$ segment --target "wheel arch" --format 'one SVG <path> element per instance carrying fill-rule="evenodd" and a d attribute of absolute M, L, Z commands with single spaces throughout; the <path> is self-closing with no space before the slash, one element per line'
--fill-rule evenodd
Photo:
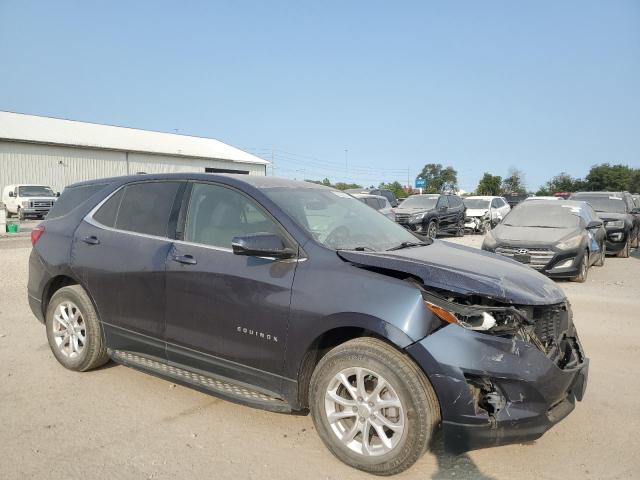
<path fill-rule="evenodd" d="M 375 322 L 370 321 L 365 322 L 352 320 L 341 325 L 335 325 L 315 335 L 303 352 L 298 363 L 297 378 L 297 401 L 300 409 L 305 409 L 309 407 L 308 393 L 311 377 L 318 362 L 332 349 L 348 341 L 356 338 L 367 337 L 375 338 L 382 341 L 403 353 L 405 348 L 414 342 L 409 336 L 397 327 L 377 318 Z"/>

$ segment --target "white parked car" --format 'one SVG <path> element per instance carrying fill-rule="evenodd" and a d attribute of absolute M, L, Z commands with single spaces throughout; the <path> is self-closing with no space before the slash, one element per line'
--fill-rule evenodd
<path fill-rule="evenodd" d="M 393 211 L 390 203 L 387 198 L 379 195 L 366 194 L 362 193 L 354 193 L 353 196 L 369 206 L 373 208 L 389 218 L 395 221 L 395 215 Z"/>
<path fill-rule="evenodd" d="M 17 215 L 21 221 L 28 217 L 44 218 L 52 207 L 57 198 L 57 194 L 49 186 L 28 184 L 20 184 L 16 185 L 9 185 L 4 188 L 2 198 L 7 218 L 13 215 Z"/>
<path fill-rule="evenodd" d="M 466 208 L 465 219 L 465 229 L 477 232 L 484 233 L 497 225 L 509 212 L 511 208 L 507 202 L 503 197 L 493 196 L 471 196 L 462 198 Z"/>

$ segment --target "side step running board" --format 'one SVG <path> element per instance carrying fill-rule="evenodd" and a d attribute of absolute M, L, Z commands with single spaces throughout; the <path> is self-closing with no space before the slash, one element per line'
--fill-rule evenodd
<path fill-rule="evenodd" d="M 210 374 L 206 375 L 169 364 L 157 359 L 150 358 L 126 351 L 116 350 L 109 350 L 110 355 L 116 362 L 166 379 L 170 379 L 176 382 L 203 392 L 217 396 L 233 402 L 242 404 L 261 409 L 285 413 L 292 412 L 289 404 L 281 399 L 221 377 L 217 377 Z"/>

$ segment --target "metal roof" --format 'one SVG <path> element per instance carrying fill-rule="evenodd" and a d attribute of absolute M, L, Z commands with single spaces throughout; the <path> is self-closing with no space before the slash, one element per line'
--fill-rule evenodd
<path fill-rule="evenodd" d="M 269 164 L 269 162 L 249 153 L 214 139 L 92 123 L 0 111 L 0 139 L 25 142 L 135 152 L 169 155 L 174 156 L 227 160 L 236 162 L 258 164 Z"/>

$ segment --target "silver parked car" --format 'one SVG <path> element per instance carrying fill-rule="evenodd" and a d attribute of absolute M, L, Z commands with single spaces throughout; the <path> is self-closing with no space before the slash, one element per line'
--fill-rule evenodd
<path fill-rule="evenodd" d="M 385 197 L 378 195 L 367 194 L 361 193 L 354 193 L 353 196 L 369 206 L 373 208 L 389 218 L 395 221 L 395 215 L 392 209 L 390 202 Z"/>

